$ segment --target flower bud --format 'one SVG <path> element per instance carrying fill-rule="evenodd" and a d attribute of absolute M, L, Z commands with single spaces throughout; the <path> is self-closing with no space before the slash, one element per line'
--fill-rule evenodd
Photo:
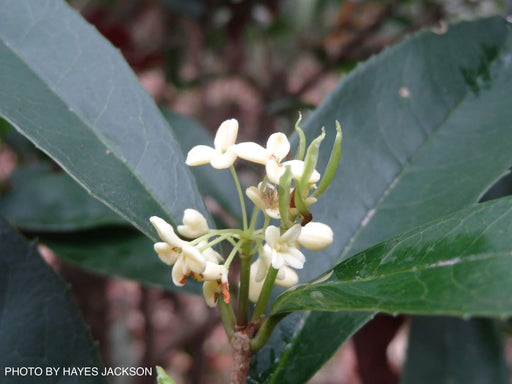
<path fill-rule="evenodd" d="M 184 213 L 183 221 L 183 225 L 178 225 L 177 229 L 180 234 L 188 238 L 196 238 L 207 233 L 209 229 L 206 218 L 198 211 L 194 209 L 186 209 Z"/>
<path fill-rule="evenodd" d="M 333 241 L 333 234 L 332 230 L 328 225 L 318 222 L 310 222 L 303 227 L 297 240 L 301 245 L 310 250 L 316 251 L 321 250 L 325 248 L 330 245 Z"/>
<path fill-rule="evenodd" d="M 157 231 L 161 239 L 170 245 L 177 247 L 181 247 L 183 242 L 175 233 L 173 227 L 168 223 L 164 220 L 156 216 L 151 216 L 150 221 Z"/>

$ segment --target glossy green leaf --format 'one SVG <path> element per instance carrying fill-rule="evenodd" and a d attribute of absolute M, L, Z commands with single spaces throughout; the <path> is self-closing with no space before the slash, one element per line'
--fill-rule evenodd
<path fill-rule="evenodd" d="M 87 190 L 152 238 L 157 237 L 148 219 L 153 214 L 174 222 L 179 221 L 185 208 L 195 208 L 205 212 L 205 208 L 195 182 L 184 162 L 181 150 L 167 124 L 151 98 L 142 88 L 131 70 L 118 52 L 101 35 L 62 0 L 39 2 L 27 0 L 5 0 L 0 8 L 0 115 L 55 160 Z"/>
<path fill-rule="evenodd" d="M 512 61 L 512 39 L 508 22 L 497 18 L 453 25 L 444 35 L 422 32 L 360 65 L 350 74 L 344 77 L 337 88 L 314 113 L 309 116 L 303 128 L 310 140 L 319 134 L 323 125 L 326 129 L 325 148 L 334 140 L 336 119 L 340 122 L 343 132 L 343 145 L 341 162 L 334 180 L 318 202 L 311 207 L 315 220 L 329 224 L 335 232 L 334 244 L 320 253 L 306 253 L 307 261 L 300 275 L 301 281 L 314 279 L 337 263 L 371 246 L 419 225 L 454 212 L 478 201 L 480 197 L 505 171 L 512 163 L 512 110 L 508 106 L 512 101 Z M 286 379 L 293 374 L 305 383 L 349 335 L 367 319 L 326 337 L 313 337 L 325 322 L 335 323 L 356 315 L 346 312 L 334 313 L 314 312 L 295 322 L 294 331 L 287 325 L 286 334 L 278 328 L 265 349 L 255 357 L 254 366 L 261 371 L 250 373 L 256 382 L 292 383 Z M 280 363 L 287 350 L 300 347 L 309 354 L 322 357 L 310 363 L 296 360 L 299 355 L 289 356 Z M 321 151 L 318 168 L 321 173 L 328 161 L 329 151 Z"/>
<path fill-rule="evenodd" d="M 148 285 L 171 289 L 175 288 L 171 279 L 171 268 L 162 263 L 154 251 L 152 242 L 144 235 L 121 228 L 108 228 L 108 230 L 103 229 L 63 235 L 41 235 L 40 240 L 57 254 L 59 258 L 68 262 L 95 273 L 132 279 Z M 190 278 L 187 283 L 180 291 L 192 293 L 201 293 L 201 285 Z"/>
<path fill-rule="evenodd" d="M 9 219 L 10 222 L 25 230 L 37 232 L 66 231 L 80 230 L 109 225 L 127 225 L 126 221 L 92 197 L 72 179 L 64 173 L 56 173 L 38 166 L 35 170 L 19 170 L 9 183 L 11 188 L 8 193 L 0 198 L 0 214 Z"/>
<path fill-rule="evenodd" d="M 270 313 L 275 314 L 305 310 L 331 311 L 350 310 L 374 311 L 394 313 L 443 314 L 463 316 L 473 315 L 498 317 L 512 315 L 512 204 L 512 198 L 503 198 L 466 209 L 428 225 L 420 227 L 374 246 L 340 263 L 319 282 L 306 283 L 284 293 L 274 303 Z"/>
<path fill-rule="evenodd" d="M 402 372 L 401 384 L 423 384 L 440 383 L 463 384 L 492 383 L 497 384 L 510 384 L 501 334 L 493 321 L 484 319 L 476 319 L 467 321 L 455 318 L 435 317 L 412 317 L 409 334 L 409 346 L 407 352 L 407 359 Z"/>
<path fill-rule="evenodd" d="M 29 244 L 8 226 L 4 220 L 0 219 L 0 366 L 2 380 L 5 384 L 77 383 L 77 376 L 62 376 L 63 367 L 101 367 L 96 346 L 77 309 L 65 284 L 43 260 L 34 246 Z M 60 376 L 12 376 L 4 373 L 7 367 L 40 367 L 44 370 L 48 367 L 60 367 Z M 99 376 L 80 376 L 80 382 L 93 384 L 106 383 L 105 377 Z"/>
<path fill-rule="evenodd" d="M 196 179 L 201 194 L 212 198 L 226 211 L 241 222 L 241 209 L 237 190 L 234 181 L 228 169 L 220 170 L 212 168 L 209 164 L 190 168 Z M 168 109 L 163 109 L 162 113 L 172 127 L 178 139 L 185 156 L 191 148 L 197 145 L 202 145 L 213 146 L 213 140 L 205 128 L 195 121 L 189 118 L 174 112 Z"/>

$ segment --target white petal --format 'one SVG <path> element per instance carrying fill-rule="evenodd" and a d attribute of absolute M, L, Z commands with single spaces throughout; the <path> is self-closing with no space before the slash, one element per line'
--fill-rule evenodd
<path fill-rule="evenodd" d="M 271 153 L 261 146 L 253 142 L 244 142 L 246 143 L 241 143 L 234 146 L 233 149 L 237 155 L 239 157 L 246 160 L 264 165 L 270 159 Z"/>
<path fill-rule="evenodd" d="M 223 257 L 216 251 L 212 248 L 206 248 L 206 249 L 202 251 L 203 256 L 204 256 L 206 261 L 212 262 L 217 264 L 222 261 L 223 261 Z M 201 247 L 201 243 L 197 245 L 199 246 L 197 247 Z"/>
<path fill-rule="evenodd" d="M 309 206 L 317 202 L 317 198 L 313 197 L 314 196 L 311 196 L 307 197 L 304 201 L 305 205 L 308 206 Z"/>
<path fill-rule="evenodd" d="M 151 216 L 150 221 L 157 231 L 161 239 L 167 243 L 172 246 L 181 248 L 184 242 L 176 235 L 172 226 L 164 220 L 156 216 Z"/>
<path fill-rule="evenodd" d="M 280 269 L 284 264 L 285 262 L 284 255 L 280 252 L 273 250 L 272 253 L 271 262 L 272 266 L 276 269 Z"/>
<path fill-rule="evenodd" d="M 255 270 L 254 274 L 254 278 L 256 282 L 260 282 L 264 280 L 268 271 L 269 266 L 263 261 L 261 257 L 260 256 L 251 266 L 251 274 L 253 269 Z"/>
<path fill-rule="evenodd" d="M 262 210 L 266 210 L 266 205 L 262 199 L 261 193 L 259 189 L 254 186 L 250 187 L 246 189 L 246 194 L 249 199 L 255 204 L 255 206 Z"/>
<path fill-rule="evenodd" d="M 284 266 L 284 267 L 280 269 L 280 273 L 283 272 L 282 275 L 285 275 L 281 278 L 277 277 L 276 282 L 276 284 L 282 287 L 288 288 L 293 286 L 297 284 L 298 282 L 298 276 L 296 272 L 290 268 L 286 266 Z"/>
<path fill-rule="evenodd" d="M 294 179 L 299 180 L 301 177 L 304 171 L 304 162 L 300 160 L 291 160 L 283 163 L 283 166 L 289 166 L 291 167 L 291 171 L 294 178 Z M 320 174 L 315 170 L 314 170 L 310 177 L 309 182 L 310 183 L 315 183 L 319 181 L 320 179 Z"/>
<path fill-rule="evenodd" d="M 276 245 L 280 238 L 280 229 L 277 227 L 270 225 L 266 228 L 265 234 L 265 238 L 268 244 L 271 248 L 275 248 Z"/>
<path fill-rule="evenodd" d="M 304 226 L 298 238 L 298 242 L 307 249 L 315 251 L 323 249 L 330 245 L 333 241 L 333 232 L 331 228 L 327 225 L 319 222 L 311 222 Z"/>
<path fill-rule="evenodd" d="M 249 293 L 249 300 L 254 303 L 256 303 L 258 299 L 262 289 L 264 283 L 264 279 L 258 280 L 256 278 L 258 266 L 255 261 L 251 266 L 250 272 Z"/>
<path fill-rule="evenodd" d="M 206 218 L 198 211 L 194 209 L 186 209 L 184 213 L 183 221 L 184 225 L 179 225 L 177 228 L 178 232 L 182 235 L 189 238 L 196 238 L 202 235 L 207 233 L 209 230 Z"/>
<path fill-rule="evenodd" d="M 181 254 L 175 251 L 173 247 L 168 244 L 164 242 L 158 242 L 154 244 L 154 249 L 157 253 L 159 257 L 165 264 L 169 265 L 173 265 L 177 260 L 180 256 Z"/>
<path fill-rule="evenodd" d="M 218 153 L 214 148 L 208 146 L 202 145 L 197 145 L 188 152 L 187 157 L 185 163 L 189 166 L 196 166 L 210 163 L 211 159 Z"/>
<path fill-rule="evenodd" d="M 238 121 L 235 119 L 230 119 L 223 122 L 219 127 L 216 134 L 214 141 L 214 146 L 217 151 L 220 152 L 226 151 L 229 147 L 235 144 L 237 136 L 238 130 Z"/>
<path fill-rule="evenodd" d="M 201 277 L 206 281 L 217 280 L 222 280 L 226 282 L 227 282 L 228 270 L 223 266 L 210 262 L 206 262 L 206 266 L 205 270 L 201 273 Z"/>
<path fill-rule="evenodd" d="M 183 286 L 185 284 L 185 280 L 189 272 L 185 265 L 183 261 L 183 258 L 179 258 L 176 262 L 172 270 L 172 279 L 175 285 L 179 287 Z"/>
<path fill-rule="evenodd" d="M 287 230 L 281 237 L 280 242 L 282 243 L 289 244 L 293 245 L 297 240 L 301 232 L 301 228 L 300 224 L 295 224 Z"/>
<path fill-rule="evenodd" d="M 214 307 L 217 305 L 217 301 L 218 295 L 220 292 L 220 287 L 217 281 L 206 281 L 203 285 L 203 294 L 206 302 L 209 307 Z"/>
<path fill-rule="evenodd" d="M 267 150 L 275 156 L 278 162 L 285 158 L 288 154 L 290 150 L 290 144 L 286 136 L 282 133 L 273 133 L 267 141 Z"/>
<path fill-rule="evenodd" d="M 289 248 L 288 248 L 287 252 L 283 252 L 283 256 L 284 262 L 288 265 L 293 268 L 300 269 L 302 269 L 306 260 L 305 261 L 305 257 L 302 252 L 300 252 L 297 248 L 291 247 Z"/>
<path fill-rule="evenodd" d="M 217 153 L 211 160 L 210 162 L 212 166 L 213 167 L 217 169 L 224 169 L 228 168 L 233 165 L 237 157 L 236 153 L 231 149 L 228 149 L 227 152 L 220 154 Z"/>
<path fill-rule="evenodd" d="M 206 266 L 206 262 L 204 257 L 199 250 L 192 246 L 187 243 L 183 247 L 183 254 L 182 258 L 186 263 L 189 269 L 194 272 L 200 274 L 205 270 Z"/>
<path fill-rule="evenodd" d="M 281 218 L 279 210 L 279 208 L 268 208 L 264 210 L 264 211 L 267 215 L 274 219 L 279 219 Z"/>
<path fill-rule="evenodd" d="M 273 160 L 269 160 L 266 164 L 266 172 L 267 176 L 271 182 L 277 185 L 279 184 L 279 181 L 281 177 L 284 173 L 286 169 L 283 165 L 284 164 L 279 164 L 275 161 Z"/>

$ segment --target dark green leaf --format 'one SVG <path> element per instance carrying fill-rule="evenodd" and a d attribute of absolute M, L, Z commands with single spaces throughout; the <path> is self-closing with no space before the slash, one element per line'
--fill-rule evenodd
<path fill-rule="evenodd" d="M 322 126 L 326 127 L 327 137 L 323 144 L 328 148 L 335 135 L 335 121 L 339 120 L 343 131 L 343 145 L 341 163 L 335 178 L 318 203 L 311 207 L 315 220 L 328 223 L 335 232 L 334 244 L 320 254 L 307 253 L 307 261 L 300 277 L 302 282 L 315 278 L 338 262 L 384 240 L 419 225 L 454 212 L 476 202 L 491 184 L 500 177 L 512 163 L 512 109 L 508 107 L 512 101 L 512 73 L 509 59 L 512 54 L 512 42 L 509 24 L 501 19 L 495 18 L 473 22 L 466 22 L 450 28 L 444 36 L 423 32 L 369 60 L 343 79 L 337 88 L 309 118 L 303 128 L 310 140 L 319 134 Z M 297 323 L 296 332 L 287 332 L 288 342 L 279 337 L 280 329 L 276 330 L 268 348 L 273 361 L 280 359 L 284 350 L 299 346 L 310 354 L 322 355 L 324 363 L 337 348 L 326 348 L 326 338 L 308 336 L 317 333 L 323 322 L 339 323 L 352 314 L 315 312 Z M 257 354 L 254 365 L 267 373 L 259 376 L 257 381 L 287 383 L 292 371 L 305 383 L 321 365 L 320 358 L 310 364 L 297 364 L 295 355 L 286 360 L 286 364 L 262 364 Z M 360 323 L 329 336 L 329 345 L 341 344 L 364 320 Z M 328 161 L 329 151 L 321 152 L 318 169 L 322 171 Z"/>
<path fill-rule="evenodd" d="M 153 250 L 152 242 L 146 237 L 140 234 L 120 228 L 110 228 L 106 230 L 99 230 L 83 232 L 72 235 L 47 235 L 41 236 L 41 241 L 55 252 L 60 258 L 78 266 L 96 273 L 104 274 L 110 276 L 117 276 L 135 280 L 145 284 L 171 289 L 175 287 L 171 280 L 171 268 L 162 263 Z M 201 286 L 191 279 L 181 290 L 193 293 L 201 293 Z"/>
<path fill-rule="evenodd" d="M 241 209 L 237 190 L 232 177 L 228 170 L 217 170 L 208 165 L 204 165 L 190 168 L 195 177 L 199 188 L 203 196 L 210 196 L 223 208 L 241 222 Z M 204 145 L 213 146 L 213 140 L 207 131 L 198 123 L 191 119 L 167 109 L 163 109 L 163 115 L 173 128 L 185 155 L 193 146 L 200 145 Z"/>
<path fill-rule="evenodd" d="M 39 2 L 27 0 L 3 1 L 0 14 L 0 115 L 56 161 L 93 195 L 131 222 L 148 236 L 155 238 L 156 234 L 148 220 L 149 216 L 156 215 L 175 223 L 180 220 L 185 208 L 195 208 L 205 213 L 205 208 L 193 178 L 185 164 L 181 151 L 166 122 L 149 96 L 142 88 L 131 70 L 115 49 L 62 0 Z"/>
<path fill-rule="evenodd" d="M 303 284 L 282 294 L 273 304 L 271 314 L 305 310 L 333 311 L 348 310 L 376 311 L 394 313 L 449 314 L 463 316 L 476 315 L 497 317 L 512 315 L 512 209 L 512 198 L 509 197 L 478 205 L 461 211 L 426 226 L 420 227 L 370 248 L 338 264 L 324 281 Z"/>
<path fill-rule="evenodd" d="M 499 331 L 492 320 L 478 319 L 466 321 L 454 318 L 420 317 L 414 317 L 411 322 L 406 363 L 402 375 L 401 384 L 427 384 L 436 383 L 469 384 L 487 383 L 500 384 L 509 384 L 509 380 L 503 346 Z"/>
<path fill-rule="evenodd" d="M 73 180 L 67 175 L 63 173 L 58 174 L 38 166 L 35 170 L 17 170 L 18 176 L 14 175 L 10 191 L 0 199 L 0 213 L 17 226 L 25 230 L 38 232 L 65 231 L 73 231 L 108 225 L 124 225 L 128 223 L 105 206 L 93 198 Z"/>
<path fill-rule="evenodd" d="M 41 258 L 34 245 L 29 245 L 0 218 L 0 367 L 3 384 L 34 383 L 77 383 L 77 376 L 28 376 L 24 377 L 5 375 L 5 367 L 60 367 L 61 373 L 64 367 L 100 367 L 97 349 L 92 340 L 90 334 L 82 320 L 65 284 Z M 105 379 L 100 376 L 80 376 L 80 383 L 106 383 Z"/>

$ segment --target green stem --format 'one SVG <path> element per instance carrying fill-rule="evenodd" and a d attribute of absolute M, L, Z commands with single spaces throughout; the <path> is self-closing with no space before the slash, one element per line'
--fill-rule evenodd
<path fill-rule="evenodd" d="M 265 232 L 268 226 L 270 221 L 270 217 L 267 215 L 265 215 L 265 218 L 263 226 L 261 230 L 261 232 L 262 232 L 264 236 L 265 234 Z"/>
<path fill-rule="evenodd" d="M 200 246 L 200 251 L 202 251 L 215 245 L 227 239 L 232 237 L 232 234 L 225 234 L 218 237 L 214 240 L 208 243 L 201 247 Z"/>
<path fill-rule="evenodd" d="M 204 240 L 207 240 L 212 237 L 217 236 L 228 234 L 232 236 L 233 237 L 239 237 L 243 235 L 245 233 L 241 230 L 237 229 L 232 229 L 214 230 L 210 229 L 208 233 L 190 241 L 191 245 L 195 245 Z"/>
<path fill-rule="evenodd" d="M 242 212 L 243 228 L 244 231 L 247 230 L 247 218 L 244 195 L 241 188 L 240 182 L 236 173 L 234 166 L 232 166 L 229 168 L 233 177 L 239 196 L 241 207 Z"/>
<path fill-rule="evenodd" d="M 252 257 L 250 254 L 252 243 L 248 241 L 242 245 L 242 251 L 240 255 L 241 264 L 240 277 L 240 286 L 238 300 L 238 306 L 237 325 L 242 327 L 247 325 L 248 315 L 249 300 L 248 295 L 249 295 L 250 273 L 250 269 Z"/>
<path fill-rule="evenodd" d="M 287 313 L 281 313 L 283 314 L 274 315 L 265 320 L 259 330 L 255 337 L 251 340 L 250 345 L 252 352 L 255 353 L 257 352 L 265 345 L 272 333 L 277 324 L 285 317 L 289 314 Z"/>
<path fill-rule="evenodd" d="M 252 212 L 251 221 L 250 219 L 249 229 L 251 233 L 252 231 L 253 233 L 256 222 L 257 217 L 259 212 L 259 208 L 255 206 Z"/>
<path fill-rule="evenodd" d="M 218 303 L 217 303 L 221 317 L 226 334 L 230 341 L 234 331 L 235 323 L 235 315 L 233 309 L 231 305 L 224 302 L 223 296 L 219 294 Z"/>
<path fill-rule="evenodd" d="M 273 266 L 270 266 L 265 279 L 262 289 L 252 316 L 251 321 L 256 321 L 263 315 L 269 299 L 279 270 L 274 268 Z"/>
<path fill-rule="evenodd" d="M 229 269 L 230 265 L 234 258 L 234 257 L 239 250 L 242 245 L 244 241 L 242 240 L 238 242 L 231 251 L 226 260 L 224 264 L 224 267 L 228 269 Z"/>

